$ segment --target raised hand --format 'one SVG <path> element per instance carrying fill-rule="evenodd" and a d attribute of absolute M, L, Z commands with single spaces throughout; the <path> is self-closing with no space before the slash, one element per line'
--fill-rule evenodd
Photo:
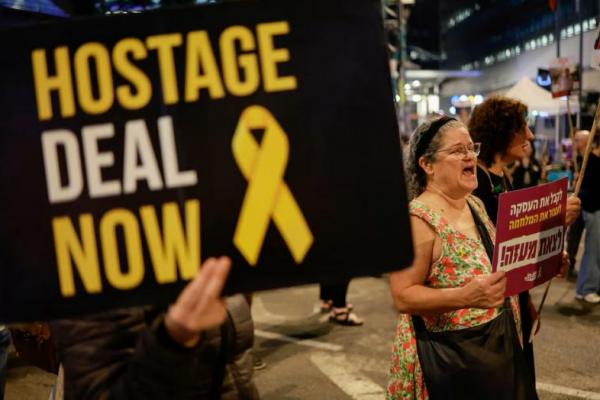
<path fill-rule="evenodd" d="M 192 347 L 197 344 L 203 331 L 221 325 L 226 317 L 226 306 L 221 296 L 221 292 L 227 279 L 231 266 L 231 260 L 227 257 L 216 258 L 210 258 L 203 263 L 197 275 L 183 290 L 174 304 L 170 306 L 165 318 L 165 327 L 170 336 L 177 342 L 186 347 Z"/>

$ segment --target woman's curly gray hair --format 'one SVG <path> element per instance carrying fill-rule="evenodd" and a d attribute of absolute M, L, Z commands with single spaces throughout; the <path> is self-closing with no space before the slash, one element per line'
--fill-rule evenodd
<path fill-rule="evenodd" d="M 444 134 L 450 130 L 458 128 L 466 128 L 464 124 L 456 120 L 452 120 L 444 124 L 434 135 L 431 141 L 424 151 L 421 151 L 421 154 L 417 154 L 420 147 L 420 142 L 425 134 L 431 126 L 437 119 L 433 119 L 425 122 L 418 126 L 411 136 L 409 142 L 407 157 L 405 164 L 407 187 L 409 201 L 420 195 L 425 189 L 427 181 L 425 172 L 419 164 L 419 158 L 423 156 L 429 161 L 434 162 L 436 158 L 436 153 L 440 148 Z"/>

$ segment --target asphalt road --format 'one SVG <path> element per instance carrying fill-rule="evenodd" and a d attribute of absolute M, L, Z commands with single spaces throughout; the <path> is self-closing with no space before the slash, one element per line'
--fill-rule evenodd
<path fill-rule="evenodd" d="M 351 282 L 348 300 L 353 303 L 357 314 L 366 320 L 363 327 L 344 327 L 330 323 L 318 310 L 318 285 L 313 285 L 256 293 L 252 307 L 256 331 L 255 351 L 266 363 L 266 368 L 256 371 L 255 378 L 263 400 L 337 400 L 356 399 L 367 400 L 383 398 L 392 340 L 395 330 L 396 313 L 392 305 L 386 278 L 359 278 Z M 542 316 L 542 328 L 535 340 L 536 365 L 538 378 L 538 391 L 542 400 L 568 399 L 600 400 L 600 306 L 586 307 L 574 300 L 574 284 L 562 280 L 554 280 Z M 23 366 L 9 369 L 6 400 L 46 400 L 57 377 L 32 367 Z M 534 300 L 538 304 L 543 288 L 533 290 Z"/>
<path fill-rule="evenodd" d="M 367 321 L 363 327 L 344 327 L 327 322 L 318 311 L 318 286 L 313 285 L 259 293 L 255 296 L 253 311 L 257 332 L 255 351 L 267 364 L 266 368 L 256 372 L 256 380 L 263 400 L 324 399 L 381 399 L 384 395 L 396 314 L 391 301 L 387 278 L 360 278 L 352 281 L 348 300 L 354 304 L 356 313 Z M 534 342 L 540 399 L 600 399 L 600 307 L 585 307 L 574 299 L 574 284 L 562 280 L 554 280 L 542 314 L 542 327 Z M 533 290 L 534 303 L 538 305 L 543 291 L 543 287 Z"/>

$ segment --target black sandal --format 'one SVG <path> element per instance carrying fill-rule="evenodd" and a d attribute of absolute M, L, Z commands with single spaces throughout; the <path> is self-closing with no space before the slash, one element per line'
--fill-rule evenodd
<path fill-rule="evenodd" d="M 329 321 L 340 325 L 347 326 L 360 326 L 364 324 L 364 321 L 361 319 L 348 308 L 341 308 L 339 309 L 333 308 L 331 312 L 329 317 Z"/>
<path fill-rule="evenodd" d="M 334 307 L 333 306 L 333 301 L 329 300 L 330 301 L 321 301 L 320 308 L 320 312 L 323 313 L 330 313 Z M 345 308 L 352 312 L 353 309 L 353 305 L 349 303 L 348 302 Z"/>

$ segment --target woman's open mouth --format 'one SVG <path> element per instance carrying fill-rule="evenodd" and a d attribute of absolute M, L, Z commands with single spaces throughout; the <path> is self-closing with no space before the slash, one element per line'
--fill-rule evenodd
<path fill-rule="evenodd" d="M 475 166 L 474 164 L 463 168 L 463 174 L 467 176 L 474 176 L 475 174 Z"/>

